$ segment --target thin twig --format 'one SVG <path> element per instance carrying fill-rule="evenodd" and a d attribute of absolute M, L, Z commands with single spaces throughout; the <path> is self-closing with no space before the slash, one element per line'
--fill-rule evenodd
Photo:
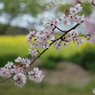
<path fill-rule="evenodd" d="M 2 83 L 10 79 L 12 77 L 10 77 L 5 79 L 1 81 L 0 82 L 1 83 Z"/>
<path fill-rule="evenodd" d="M 56 26 L 55 26 L 55 28 L 59 30 L 61 32 L 67 32 L 62 30 L 58 27 Z"/>

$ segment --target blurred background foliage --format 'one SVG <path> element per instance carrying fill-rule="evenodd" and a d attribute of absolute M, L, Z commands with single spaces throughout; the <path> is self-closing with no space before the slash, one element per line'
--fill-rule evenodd
<path fill-rule="evenodd" d="M 43 11 L 43 5 L 41 5 L 41 1 L 43 0 L 39 0 L 39 2 L 36 0 L 0 0 L 1 9 L 0 10 L 0 16 L 4 16 L 6 19 L 6 23 L 5 24 L 1 24 L 0 27 L 0 34 L 6 34 L 6 32 L 11 24 L 13 20 L 15 20 L 17 18 L 26 14 L 30 15 L 34 17 L 36 17 L 38 13 L 44 12 Z"/>
<path fill-rule="evenodd" d="M 39 14 L 41 14 L 41 15 L 48 11 L 48 14 L 46 15 L 51 14 L 49 11 L 54 8 L 51 7 L 49 10 L 46 10 L 46 6 L 50 4 L 47 3 L 47 0 L 38 0 L 40 1 L 36 0 L 14 0 L 16 1 L 10 0 L 0 0 L 0 20 L 2 21 L 2 17 L 1 19 L 2 16 L 4 20 L 5 18 L 5 22 L 2 23 L 1 21 L 0 24 L 0 32 L 1 36 L 3 34 L 11 35 L 15 34 L 14 35 L 18 33 L 12 33 L 15 31 L 15 27 L 13 27 L 12 24 L 13 22 L 18 20 L 19 21 L 20 21 L 19 23 L 17 22 L 18 24 L 14 25 L 16 26 L 16 28 L 20 29 L 18 28 L 24 28 L 25 30 L 27 29 L 29 30 L 28 26 L 29 27 L 32 27 L 29 29 L 34 30 L 38 29 L 37 28 L 33 26 L 36 24 L 37 24 L 41 25 L 44 20 L 44 17 L 40 18 L 42 17 L 39 18 Z M 52 11 L 53 14 L 57 16 L 60 12 L 61 14 L 63 13 L 65 9 L 69 9 L 72 5 L 68 3 L 66 4 L 58 4 L 57 9 L 54 11 Z M 81 5 L 84 7 L 82 12 L 79 14 L 85 14 L 85 16 L 88 16 L 92 11 L 93 6 L 90 4 L 92 3 L 86 2 Z M 24 23 L 27 23 L 27 27 L 19 27 L 19 25 L 17 25 L 21 22 L 23 22 L 22 19 L 23 21 L 23 16 L 24 16 L 27 15 L 29 16 L 26 16 L 26 19 L 29 19 Z M 33 21 L 29 20 L 30 17 L 30 20 L 32 17 Z M 22 34 L 23 34 L 23 32 L 19 33 Z M 9 28 L 12 27 L 11 29 Z M 26 33 L 27 35 L 27 32 Z"/>
<path fill-rule="evenodd" d="M 39 14 L 45 14 L 43 13 L 49 11 L 52 9 L 46 10 L 47 3 L 46 0 L 39 0 L 39 3 L 38 0 L 14 0 L 16 1 L 10 0 L 1 0 L 0 3 L 0 16 L 4 16 L 6 19 L 5 23 L 0 23 L 0 35 L 3 35 L 3 36 L 0 36 L 0 48 L 1 52 L 0 55 L 0 59 L 1 63 L 0 66 L 3 66 L 8 60 L 11 61 L 19 55 L 19 56 L 26 57 L 28 56 L 27 52 L 28 45 L 27 45 L 25 40 L 27 40 L 22 36 L 17 36 L 15 35 L 24 34 L 28 34 L 28 28 L 24 27 L 14 26 L 11 25 L 12 21 L 17 20 L 15 19 L 19 18 L 18 20 L 22 19 L 18 17 L 20 17 L 26 14 L 27 14 L 35 18 L 38 19 Z M 88 70 L 90 70 L 95 71 L 94 69 L 95 65 L 94 58 L 95 55 L 94 50 L 95 52 L 94 45 L 92 48 L 92 45 L 87 46 L 87 44 L 85 44 L 85 46 L 86 48 L 77 47 L 80 49 L 75 49 L 75 47 L 71 42 L 70 47 L 72 48 L 66 48 L 62 50 L 61 51 L 61 52 L 57 51 L 59 52 L 54 51 L 56 54 L 49 54 L 50 52 L 46 55 L 48 56 L 40 57 L 46 62 L 42 64 L 38 67 L 52 69 L 52 68 L 56 68 L 55 62 L 56 63 L 57 63 L 62 60 L 68 60 L 78 64 L 84 68 Z M 82 12 L 79 14 L 85 14 L 85 16 L 89 16 L 93 10 L 93 6 L 88 2 L 86 2 L 82 4 L 83 8 Z M 57 7 L 55 13 L 54 11 L 54 15 L 58 16 L 59 13 L 63 14 L 64 10 L 68 9 L 73 6 L 72 5 L 68 3 L 66 4 L 62 4 L 60 3 Z M 31 25 L 32 29 L 30 30 L 36 30 L 35 26 L 33 29 L 34 23 L 32 22 L 30 22 L 29 25 Z M 4 37 L 4 35 L 11 35 L 12 36 L 6 36 Z M 50 51 L 53 51 L 53 49 L 53 47 L 52 47 Z M 57 33 L 56 33 L 57 36 L 61 34 Z M 50 61 L 50 63 L 49 65 L 47 61 Z M 62 52 L 63 51 L 63 54 L 59 54 Z M 49 14 L 50 13 L 46 14 L 49 15 Z M 40 25 L 42 24 L 40 23 L 39 23 Z M 43 16 L 42 18 L 44 19 Z M 74 52 L 72 51 L 75 50 Z M 34 20 L 35 23 L 35 19 Z M 27 21 L 26 23 L 28 23 Z M 37 24 L 36 22 L 35 24 Z M 16 48 L 16 52 L 15 50 Z M 42 23 L 42 20 L 41 21 Z M 4 60 L 5 59 L 7 60 Z"/>

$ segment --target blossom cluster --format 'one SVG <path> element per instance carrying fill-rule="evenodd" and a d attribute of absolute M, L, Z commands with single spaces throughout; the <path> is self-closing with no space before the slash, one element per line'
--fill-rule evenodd
<path fill-rule="evenodd" d="M 81 23 L 81 21 L 84 21 L 84 15 L 80 16 L 76 14 L 82 11 L 82 8 L 80 4 L 78 4 L 76 5 L 75 6 L 70 8 L 69 12 L 70 14 L 69 15 L 63 14 L 62 15 L 60 18 L 64 25 L 65 24 L 66 25 L 76 23 Z"/>
<path fill-rule="evenodd" d="M 0 76 L 6 78 L 12 78 L 17 86 L 21 87 L 24 86 L 25 82 L 26 84 L 26 76 L 30 76 L 29 77 L 30 80 L 30 77 L 34 77 L 33 81 L 37 83 L 40 82 L 41 82 L 42 78 L 43 80 L 44 75 L 42 75 L 42 70 L 41 72 L 38 68 L 34 68 L 33 71 L 30 71 L 35 73 L 36 74 L 31 74 L 31 76 L 29 72 L 25 73 L 24 70 L 24 69 L 28 68 L 31 63 L 30 64 L 30 60 L 27 59 L 29 58 L 23 59 L 25 58 L 17 57 L 19 58 L 15 59 L 15 63 L 16 62 L 21 64 L 15 64 L 12 62 L 8 62 L 4 67 L 0 68 Z"/>
<path fill-rule="evenodd" d="M 59 25 L 61 23 L 63 23 L 63 25 L 72 25 L 76 23 L 81 23 L 85 19 L 83 14 L 82 16 L 76 14 L 82 11 L 82 9 L 81 4 L 77 4 L 73 7 L 72 7 L 68 10 L 68 14 L 66 13 L 67 11 L 66 9 L 65 11 L 60 17 L 55 19 L 53 18 L 52 17 L 48 23 L 44 23 L 44 29 L 40 31 L 36 32 L 34 31 L 30 31 L 30 32 L 26 37 L 31 49 L 29 49 L 30 52 L 28 53 L 32 55 L 32 57 L 37 56 L 35 55 L 39 54 L 39 52 L 33 48 L 36 48 L 34 47 L 41 48 L 49 48 L 52 42 L 58 38 L 54 36 L 54 32 L 56 28 L 57 29 L 60 31 L 60 29 L 56 26 Z M 70 34 L 69 32 L 67 36 L 66 34 L 66 38 L 65 36 L 54 43 L 54 47 L 57 49 L 59 49 L 63 46 L 67 46 L 67 43 L 73 40 L 74 42 L 78 44 L 78 45 L 82 43 L 83 40 L 79 37 L 78 38 L 79 34 L 75 29 L 71 31 L 70 30 Z M 64 32 L 65 34 L 65 31 L 61 31 Z"/>

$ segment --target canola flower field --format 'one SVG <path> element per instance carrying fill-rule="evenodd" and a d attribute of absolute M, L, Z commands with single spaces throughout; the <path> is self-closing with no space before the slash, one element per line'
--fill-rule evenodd
<path fill-rule="evenodd" d="M 2 55 L 16 54 L 20 56 L 25 57 L 26 56 L 28 51 L 27 52 L 27 48 L 29 48 L 27 43 L 26 40 L 25 36 L 23 35 L 19 35 L 21 36 L 0 36 L 0 57 L 1 55 L 4 56 Z"/>
<path fill-rule="evenodd" d="M 13 62 L 13 58 L 15 58 L 19 56 L 23 57 L 25 58 L 29 56 L 28 54 L 28 50 L 29 48 L 28 44 L 26 40 L 26 35 L 19 35 L 17 36 L 0 36 L 0 59 L 1 57 L 0 61 L 2 62 L 0 62 L 1 64 L 5 64 L 7 63 L 3 63 L 6 61 L 6 62 L 11 60 L 11 58 Z M 55 57 L 60 56 L 64 57 L 62 58 L 67 58 L 73 55 L 78 52 L 82 52 L 80 51 L 87 45 L 88 45 L 86 42 L 81 45 L 77 47 L 75 44 L 71 43 L 69 43 L 67 47 L 65 47 L 60 50 L 55 50 L 53 46 L 49 47 L 51 48 L 45 52 L 41 57 L 43 59 L 45 59 L 50 56 L 57 56 Z M 43 49 L 38 50 L 41 52 Z M 8 61 L 8 59 L 9 55 L 10 57 Z M 3 60 L 4 62 L 2 63 Z"/>

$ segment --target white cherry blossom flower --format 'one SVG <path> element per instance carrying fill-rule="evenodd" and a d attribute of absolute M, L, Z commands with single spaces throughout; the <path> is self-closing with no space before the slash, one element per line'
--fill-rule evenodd
<path fill-rule="evenodd" d="M 68 25 L 68 17 L 64 14 L 62 14 L 61 18 L 60 16 L 61 21 L 64 25 Z"/>
<path fill-rule="evenodd" d="M 19 86 L 20 87 L 24 86 L 26 82 L 26 77 L 23 73 L 19 73 L 13 76 L 13 80 L 15 81 L 15 85 Z"/>
<path fill-rule="evenodd" d="M 7 78 L 11 77 L 11 73 L 10 69 L 8 69 L 4 67 L 0 69 L 0 76 L 3 77 Z"/>
<path fill-rule="evenodd" d="M 13 62 L 9 62 L 4 66 L 8 69 L 12 68 L 12 67 L 14 63 Z"/>
<path fill-rule="evenodd" d="M 82 11 L 82 9 L 81 4 L 77 4 L 76 3 L 75 8 L 77 12 L 77 13 L 81 11 Z"/>
<path fill-rule="evenodd" d="M 27 49 L 31 52 L 27 53 L 32 55 L 32 57 L 33 57 L 37 55 L 38 53 L 38 51 L 34 49 Z"/>
<path fill-rule="evenodd" d="M 35 31 L 30 31 L 30 32 L 26 37 L 28 42 L 30 42 L 33 36 L 34 38 L 36 33 Z"/>
<path fill-rule="evenodd" d="M 76 13 L 77 15 L 77 10 L 74 8 L 70 8 L 70 14 L 74 16 Z"/>
<path fill-rule="evenodd" d="M 43 71 L 39 70 L 39 68 L 34 68 L 33 71 L 29 72 L 28 71 L 29 79 L 32 80 L 37 83 L 41 82 L 44 76 L 43 74 L 42 76 L 42 72 Z"/>
<path fill-rule="evenodd" d="M 15 62 L 21 62 L 22 58 L 21 57 L 17 57 L 19 58 L 15 59 Z"/>

